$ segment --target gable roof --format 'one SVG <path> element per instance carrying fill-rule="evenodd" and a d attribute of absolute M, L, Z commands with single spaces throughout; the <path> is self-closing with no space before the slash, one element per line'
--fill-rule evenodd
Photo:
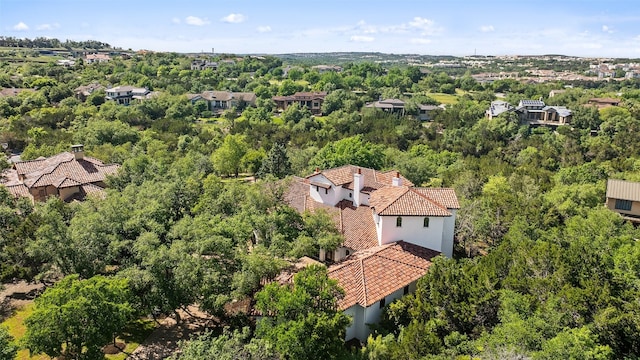
<path fill-rule="evenodd" d="M 105 164 L 97 159 L 85 156 L 77 161 L 74 154 L 69 152 L 64 152 L 48 158 L 41 158 L 34 160 L 17 162 L 13 164 L 13 168 L 6 171 L 6 179 L 5 184 L 14 196 L 25 196 L 29 189 L 46 186 L 52 186 L 56 188 L 62 188 L 78 186 L 85 186 L 86 193 L 96 192 L 98 188 L 103 189 L 95 184 L 104 181 L 108 175 L 114 175 L 120 166 L 116 164 Z"/>
<path fill-rule="evenodd" d="M 636 201 L 640 201 L 640 182 L 633 182 L 622 180 L 612 179 L 608 179 L 607 184 L 606 197 L 609 198 L 625 200 Z"/>
<path fill-rule="evenodd" d="M 446 206 L 429 197 L 425 193 L 418 191 L 414 188 L 405 186 L 387 186 L 371 194 L 370 203 L 371 207 L 377 215 L 386 216 L 430 216 L 443 217 L 452 216 L 452 213 L 448 211 Z M 449 205 L 455 205 L 456 199 L 455 202 L 448 195 L 448 201 Z M 434 196 L 438 193 L 429 193 Z"/>
<path fill-rule="evenodd" d="M 402 241 L 357 252 L 328 268 L 329 277 L 335 279 L 345 291 L 345 297 L 338 302 L 339 309 L 344 310 L 356 304 L 366 307 L 370 306 L 396 291 L 405 287 L 425 275 L 431 265 L 431 259 L 441 253 Z"/>
<path fill-rule="evenodd" d="M 392 170 L 383 172 L 368 168 L 360 167 L 352 165 L 345 165 L 340 167 L 321 171 L 307 176 L 308 179 L 318 174 L 321 174 L 329 180 L 333 185 L 340 186 L 353 190 L 353 175 L 357 173 L 359 168 L 364 178 L 364 185 L 363 192 L 370 192 L 392 184 L 392 179 L 398 173 Z M 407 179 L 400 175 L 403 184 L 410 186 L 414 185 Z"/>

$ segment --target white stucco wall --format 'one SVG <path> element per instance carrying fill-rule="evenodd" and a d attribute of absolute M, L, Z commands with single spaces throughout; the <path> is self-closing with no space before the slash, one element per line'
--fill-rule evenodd
<path fill-rule="evenodd" d="M 428 228 L 423 227 L 424 217 L 414 216 L 402 216 L 402 227 L 396 227 L 396 220 L 397 216 L 380 216 L 380 220 L 377 228 L 381 245 L 401 240 L 430 249 L 442 252 L 442 245 L 444 233 L 444 229 L 445 217 L 430 217 Z"/>
<path fill-rule="evenodd" d="M 350 316 L 352 320 L 351 325 L 347 328 L 345 340 L 349 340 L 356 338 L 362 342 L 366 342 L 367 339 L 371 332 L 368 324 L 377 324 L 380 320 L 383 308 L 380 308 L 380 302 L 377 302 L 366 308 L 364 308 L 358 304 L 357 304 L 344 311 L 344 314 Z M 404 286 L 391 294 L 385 297 L 385 305 L 387 305 L 393 301 L 404 296 Z M 416 287 L 416 282 L 409 284 L 409 292 L 414 292 Z"/>
<path fill-rule="evenodd" d="M 336 199 L 336 193 L 334 185 L 322 174 L 317 174 L 309 178 L 310 182 L 315 182 L 329 185 L 331 188 L 327 189 L 310 184 L 310 195 L 314 201 L 333 206 L 338 202 Z"/>
<path fill-rule="evenodd" d="M 444 218 L 443 238 L 442 243 L 442 248 L 441 253 L 447 257 L 451 258 L 453 253 L 453 252 L 455 225 L 456 214 L 457 210 L 453 209 L 448 209 L 452 214 L 452 216 Z"/>

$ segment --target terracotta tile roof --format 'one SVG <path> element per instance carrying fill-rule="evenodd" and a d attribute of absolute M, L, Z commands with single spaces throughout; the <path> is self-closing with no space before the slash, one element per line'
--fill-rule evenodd
<path fill-rule="evenodd" d="M 7 170 L 4 174 L 6 177 L 5 186 L 10 187 L 20 185 L 23 187 L 16 187 L 12 193 L 17 194 L 21 194 L 28 193 L 28 189 L 46 186 L 52 186 L 57 188 L 61 188 L 86 185 L 85 193 L 101 191 L 103 189 L 95 184 L 105 181 L 107 175 L 112 175 L 116 173 L 120 166 L 116 164 L 104 164 L 99 160 L 85 156 L 81 160 L 76 160 L 74 154 L 69 152 L 64 152 L 48 158 L 41 158 L 29 161 L 17 162 L 13 164 L 13 169 Z"/>
<path fill-rule="evenodd" d="M 363 250 L 378 246 L 378 242 L 375 224 L 372 215 L 371 208 L 365 205 L 355 207 L 351 201 L 347 200 L 342 200 L 337 204 L 336 208 L 340 210 L 340 221 L 339 228 L 344 238 L 343 246 L 358 251 Z"/>
<path fill-rule="evenodd" d="M 353 176 L 360 170 L 364 177 L 364 187 L 363 192 L 370 192 L 388 185 L 392 185 L 392 180 L 397 172 L 395 170 L 383 172 L 372 169 L 350 165 L 340 167 L 321 171 L 320 173 L 328 179 L 335 185 L 344 187 L 353 190 Z M 407 179 L 400 175 L 403 185 L 412 186 L 414 185 Z M 319 173 L 315 173 L 306 177 L 309 178 Z"/>
<path fill-rule="evenodd" d="M 6 186 L 8 191 L 15 197 L 13 198 L 24 197 L 28 197 L 32 198 L 32 196 L 29 192 L 29 190 L 25 185 L 21 184 L 18 184 L 14 185 L 8 185 Z"/>
<path fill-rule="evenodd" d="M 413 188 L 413 190 L 427 197 L 433 201 L 438 203 L 442 205 L 448 209 L 461 209 L 454 189 L 450 188 Z"/>
<path fill-rule="evenodd" d="M 442 217 L 453 216 L 448 210 L 446 206 L 426 196 L 414 188 L 405 186 L 389 186 L 378 190 L 371 194 L 370 205 L 374 210 L 376 214 L 384 216 L 437 216 Z M 451 198 L 447 202 L 452 203 Z M 430 195 L 435 195 L 435 193 L 430 193 Z"/>
<path fill-rule="evenodd" d="M 431 264 L 431 259 L 439 254 L 439 252 L 401 241 L 357 252 L 340 262 L 329 267 L 328 271 L 329 277 L 335 279 L 345 291 L 345 297 L 339 301 L 339 309 L 344 310 L 356 304 L 366 307 L 371 306 L 385 297 L 417 280 L 426 274 Z"/>

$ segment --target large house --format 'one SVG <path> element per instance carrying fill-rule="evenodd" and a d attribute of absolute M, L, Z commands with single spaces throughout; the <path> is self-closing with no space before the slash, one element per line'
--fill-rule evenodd
<path fill-rule="evenodd" d="M 347 295 L 338 303 L 341 310 L 352 317 L 352 323 L 347 330 L 347 340 L 354 338 L 364 342 L 369 334 L 368 324 L 376 323 L 385 304 L 415 289 L 416 280 L 425 275 L 433 257 L 441 254 L 452 257 L 456 213 L 459 205 L 454 189 L 444 188 L 426 188 L 414 187 L 412 183 L 395 171 L 383 172 L 371 169 L 349 165 L 322 171 L 318 170 L 305 178 L 295 178 L 285 196 L 286 202 L 299 211 L 327 211 L 345 240 L 337 249 L 330 251 L 321 249 L 319 259 L 332 264 L 328 270 L 330 277 L 336 279 Z"/>
<path fill-rule="evenodd" d="M 613 179 L 609 179 L 607 183 L 606 198 L 606 205 L 609 209 L 622 215 L 624 219 L 628 220 L 634 223 L 640 223 L 640 183 Z"/>
<path fill-rule="evenodd" d="M 130 104 L 133 99 L 141 100 L 150 98 L 157 94 L 156 92 L 152 92 L 146 88 L 139 88 L 131 86 L 119 86 L 111 88 L 105 90 L 106 94 L 106 100 L 114 101 L 118 104 L 122 105 L 126 105 Z"/>
<path fill-rule="evenodd" d="M 298 103 L 302 107 L 307 107 L 313 115 L 321 115 L 322 111 L 322 105 L 327 94 L 326 92 L 296 92 L 295 94 L 287 96 L 275 96 L 272 98 L 275 103 L 278 110 L 283 111 L 293 104 Z"/>
<path fill-rule="evenodd" d="M 56 196 L 65 201 L 81 200 L 88 194 L 104 195 L 105 181 L 107 176 L 116 174 L 120 166 L 116 164 L 105 164 L 99 160 L 84 155 L 83 145 L 74 145 L 71 152 L 64 152 L 48 158 L 40 158 L 35 160 L 12 163 L 12 168 L 3 172 L 3 184 L 15 198 L 22 197 L 27 197 L 35 201 L 43 201 L 50 196 Z"/>
<path fill-rule="evenodd" d="M 217 62 L 212 62 L 208 60 L 197 59 L 192 61 L 191 66 L 191 70 L 197 70 L 199 71 L 208 69 L 217 70 L 218 64 Z"/>
<path fill-rule="evenodd" d="M 86 85 L 80 86 L 75 89 L 74 90 L 75 96 L 78 100 L 83 101 L 85 101 L 93 92 L 105 89 L 106 88 L 102 85 L 96 82 Z"/>
<path fill-rule="evenodd" d="M 405 102 L 399 99 L 385 99 L 374 102 L 366 104 L 365 107 L 372 108 L 384 111 L 390 113 L 400 115 L 400 116 L 405 115 Z M 439 106 L 431 105 L 419 104 L 418 107 L 418 119 L 422 121 L 426 121 L 431 120 L 433 111 L 441 109 Z"/>
<path fill-rule="evenodd" d="M 206 91 L 200 94 L 188 94 L 187 96 L 193 105 L 198 101 L 206 101 L 208 110 L 213 111 L 228 109 L 235 107 L 255 106 L 256 100 L 256 93 L 248 92 L 211 91 Z"/>
<path fill-rule="evenodd" d="M 515 112 L 518 116 L 521 123 L 531 125 L 547 125 L 551 126 L 566 125 L 571 121 L 572 113 L 569 109 L 563 106 L 548 106 L 541 100 L 520 100 L 517 108 L 504 101 L 493 101 L 490 105 L 489 109 L 485 112 L 487 118 L 491 119 L 505 112 Z"/>

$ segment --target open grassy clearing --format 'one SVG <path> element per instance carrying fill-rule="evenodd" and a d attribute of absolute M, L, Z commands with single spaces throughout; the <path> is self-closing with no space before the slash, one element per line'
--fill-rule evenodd
<path fill-rule="evenodd" d="M 105 358 L 111 360 L 123 360 L 139 346 L 151 333 L 156 328 L 156 323 L 149 319 L 140 319 L 131 323 L 124 331 L 122 335 L 118 337 L 117 342 L 124 342 L 126 345 L 123 351 L 117 354 L 106 355 Z M 16 310 L 14 314 L 5 320 L 2 324 L 8 328 L 11 335 L 18 341 L 24 337 L 26 330 L 24 323 L 25 319 L 31 315 L 35 304 L 32 302 Z M 16 360 L 46 360 L 51 358 L 46 355 L 41 355 L 29 356 L 29 351 L 26 349 L 21 349 L 17 355 Z"/>

